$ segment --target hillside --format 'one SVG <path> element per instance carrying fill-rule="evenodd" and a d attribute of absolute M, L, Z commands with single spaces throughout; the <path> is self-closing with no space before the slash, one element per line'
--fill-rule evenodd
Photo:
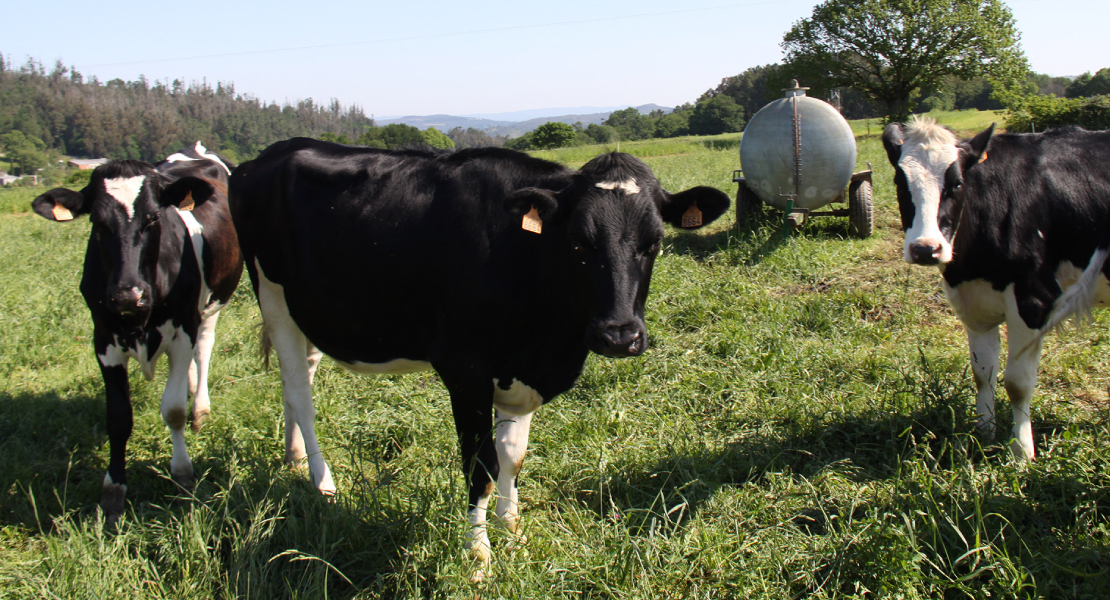
<path fill-rule="evenodd" d="M 384 125 L 400 123 L 423 129 L 434 127 L 442 131 L 447 131 L 455 127 L 472 128 L 484 131 L 490 135 L 498 135 L 517 137 L 549 122 L 559 122 L 570 124 L 581 123 L 584 127 L 593 124 L 601 125 L 614 110 L 621 110 L 617 108 L 595 113 L 577 114 L 558 114 L 550 116 L 541 116 L 519 121 L 501 121 L 477 117 L 467 117 L 447 115 L 411 116 L 379 120 L 377 124 Z M 653 104 L 647 104 L 635 107 L 639 112 L 645 115 L 655 110 L 660 110 L 667 114 L 674 109 Z M 519 114 L 551 112 L 552 109 L 537 109 L 505 114 Z"/>

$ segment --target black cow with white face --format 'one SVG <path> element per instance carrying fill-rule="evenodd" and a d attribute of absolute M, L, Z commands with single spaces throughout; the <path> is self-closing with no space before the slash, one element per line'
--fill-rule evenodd
<path fill-rule="evenodd" d="M 192 426 L 196 431 L 210 412 L 207 375 L 218 314 L 238 285 L 243 265 L 225 197 L 230 164 L 197 143 L 194 147 L 175 154 L 155 166 L 140 161 L 111 161 L 95 169 L 88 185 L 79 192 L 58 187 L 36 198 L 31 205 L 36 213 L 52 221 L 68 221 L 87 213 L 92 226 L 79 288 L 92 314 L 94 350 L 105 382 L 110 459 L 100 503 L 108 519 L 114 521 L 123 512 L 126 490 L 125 449 L 133 424 L 127 366 L 130 357 L 137 361 L 149 381 L 162 354 L 169 355 L 169 376 L 161 402 L 161 413 L 172 434 L 171 476 L 181 485 L 189 486 L 194 476 L 184 437 L 190 391 L 194 396 Z"/>
<path fill-rule="evenodd" d="M 667 223 L 692 228 L 711 222 L 729 208 L 729 197 L 715 189 L 700 186 L 675 195 L 664 190 L 646 165 L 628 154 L 603 154 L 575 171 L 507 149 L 470 149 L 448 154 L 367 149 L 300 138 L 278 143 L 235 170 L 230 181 L 230 203 L 243 254 L 265 321 L 265 328 L 281 361 L 288 461 L 307 459 L 315 485 L 326 494 L 336 490 L 314 434 L 311 383 L 321 350 L 348 369 L 360 373 L 401 373 L 434 368 L 449 391 L 469 490 L 470 548 L 482 562 L 490 559 L 485 514 L 497 488 L 497 514 L 512 532 L 518 525 L 516 477 L 524 458 L 533 411 L 573 386 L 590 351 L 610 357 L 638 356 L 649 346 L 643 311 L 653 267 Z"/>
<path fill-rule="evenodd" d="M 905 238 L 904 259 L 912 264 L 939 265 L 943 274 L 943 286 L 952 307 L 967 330 L 977 395 L 980 430 L 994 436 L 994 389 L 999 367 L 1000 342 L 999 325 L 1005 321 L 1008 331 L 1008 360 L 1003 381 L 1013 407 L 1015 456 L 1023 459 L 1035 457 L 1029 408 L 1035 384 L 1043 334 L 1069 315 L 1110 301 L 1110 266 L 1105 263 L 1110 234 L 1110 132 L 1065 128 L 1038 134 L 994 134 L 994 125 L 964 142 L 932 120 L 915 120 L 906 126 L 890 124 L 882 137 L 893 167 Z"/>

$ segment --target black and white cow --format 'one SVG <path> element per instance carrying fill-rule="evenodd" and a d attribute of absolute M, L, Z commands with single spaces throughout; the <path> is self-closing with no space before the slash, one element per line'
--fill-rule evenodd
<path fill-rule="evenodd" d="M 79 192 L 58 187 L 36 198 L 31 205 L 36 213 L 51 221 L 68 221 L 88 213 L 92 225 L 80 287 L 94 322 L 93 345 L 105 384 L 110 459 L 102 490 L 101 507 L 112 522 L 123 512 L 126 490 L 125 449 L 133 424 L 127 364 L 134 357 L 148 380 L 153 378 L 156 363 L 164 352 L 169 358 L 169 375 L 161 401 L 161 413 L 172 434 L 171 474 L 177 483 L 187 486 L 192 483 L 193 467 L 185 445 L 184 428 L 188 419 L 188 393 L 194 393 L 192 426 L 196 431 L 210 412 L 207 376 L 218 312 L 231 296 L 241 276 L 243 263 L 226 198 L 230 164 L 198 144 L 171 156 L 156 166 L 132 160 L 112 161 L 95 169 L 88 185 Z"/>
<path fill-rule="evenodd" d="M 977 396 L 980 429 L 992 437 L 995 429 L 994 389 L 999 367 L 1000 323 L 1008 324 L 1008 359 L 1003 381 L 1012 404 L 1014 425 L 1012 451 L 1019 459 L 1034 458 L 1030 410 L 1044 332 L 1081 307 L 1110 302 L 1110 265 L 1105 264 L 1110 228 L 1110 131 L 1089 132 L 1078 128 L 1055 129 L 1039 134 L 995 134 L 993 125 L 969 140 L 961 141 L 950 131 L 929 119 L 916 119 L 906 126 L 890 124 L 882 137 L 893 167 L 905 239 L 904 260 L 916 264 L 941 266 L 945 294 L 967 331 Z"/>
<path fill-rule="evenodd" d="M 497 516 L 510 531 L 517 531 L 519 514 L 516 477 L 523 463 L 533 412 L 575 384 L 589 351 L 612 357 L 640 356 L 649 345 L 643 312 L 652 270 L 664 233 L 664 222 L 693 228 L 713 221 L 729 207 L 729 197 L 716 189 L 700 186 L 675 195 L 663 190 L 649 168 L 630 154 L 601 154 L 577 171 L 506 149 L 470 149 L 448 154 L 367 149 L 300 138 L 274 144 L 255 159 L 236 168 L 229 183 L 232 214 L 269 337 L 280 358 L 288 460 L 307 459 L 315 486 L 327 494 L 336 489 L 315 437 L 311 382 L 322 351 L 353 372 L 375 374 L 436 370 L 449 392 L 469 491 L 470 551 L 483 562 L 490 560 L 485 514 L 497 487 Z"/>

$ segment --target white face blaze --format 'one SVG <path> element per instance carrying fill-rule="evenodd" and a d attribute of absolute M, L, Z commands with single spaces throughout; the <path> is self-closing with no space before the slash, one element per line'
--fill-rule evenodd
<path fill-rule="evenodd" d="M 622 181 L 617 181 L 603 182 L 595 184 L 597 188 L 609 190 L 618 189 L 629 195 L 640 193 L 640 189 L 635 180 L 630 178 Z"/>
<path fill-rule="evenodd" d="M 918 244 L 940 247 L 935 257 L 941 265 L 952 261 L 952 241 L 945 239 L 940 229 L 938 218 L 946 171 L 958 158 L 955 136 L 951 132 L 930 120 L 914 121 L 907 129 L 899 165 L 905 175 L 914 206 L 914 216 L 912 226 L 905 232 L 904 249 L 904 261 L 914 263 L 910 246 Z"/>
<path fill-rule="evenodd" d="M 141 190 L 145 177 L 140 175 L 135 177 L 125 178 L 121 177 L 104 180 L 105 191 L 119 202 L 123 206 L 129 220 L 133 217 L 134 211 L 134 204 Z"/>

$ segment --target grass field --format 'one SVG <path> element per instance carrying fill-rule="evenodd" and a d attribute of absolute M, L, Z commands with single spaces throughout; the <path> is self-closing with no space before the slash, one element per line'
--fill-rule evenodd
<path fill-rule="evenodd" d="M 135 428 L 129 448 L 129 509 L 118 530 L 106 531 L 95 507 L 107 460 L 102 384 L 90 346 L 91 323 L 77 290 L 88 222 L 54 224 L 25 211 L 35 192 L 0 190 L 0 505 L 0 598 L 1110 598 L 1109 354 L 1106 315 L 1087 331 L 1049 336 L 1034 408 L 1037 461 L 1014 465 L 1003 445 L 974 436 L 972 383 L 962 328 L 945 303 L 936 270 L 904 265 L 890 169 L 875 130 L 859 140 L 859 163 L 875 167 L 876 235 L 866 240 L 848 239 L 846 219 L 811 219 L 802 230 L 782 237 L 774 220 L 741 236 L 730 213 L 703 232 L 669 232 L 656 268 L 647 310 L 651 349 L 641 358 L 616 361 L 591 355 L 578 386 L 537 413 L 521 481 L 525 546 L 511 553 L 495 545 L 492 576 L 479 586 L 469 583 L 471 564 L 461 549 L 466 530 L 465 497 L 447 395 L 434 374 L 363 378 L 324 361 L 316 380 L 317 429 L 341 493 L 333 502 L 314 494 L 304 472 L 284 468 L 279 373 L 262 371 L 255 350 L 259 313 L 246 281 L 221 317 L 211 375 L 213 415 L 203 430 L 187 436 L 199 480 L 193 495 L 179 495 L 168 477 L 170 443 L 157 407 L 165 372 L 149 384 L 132 368 Z M 739 166 L 735 135 L 620 146 L 645 159 L 670 191 L 706 184 L 735 194 L 730 173 Z M 552 151 L 543 155 L 576 166 L 602 149 Z M 961 115 L 960 130 L 979 130 L 997 117 Z M 1009 405 L 999 385 L 1000 430 L 1009 430 Z"/>

